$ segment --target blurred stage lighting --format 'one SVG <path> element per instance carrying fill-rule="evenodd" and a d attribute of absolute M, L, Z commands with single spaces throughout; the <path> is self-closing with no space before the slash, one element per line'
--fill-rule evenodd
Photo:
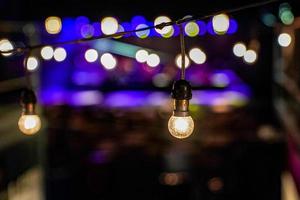
<path fill-rule="evenodd" d="M 55 49 L 54 52 L 54 58 L 57 62 L 61 62 L 64 61 L 67 55 L 67 53 L 65 49 L 61 47 L 59 47 Z"/>
<path fill-rule="evenodd" d="M 100 61 L 101 63 L 105 69 L 110 70 L 114 69 L 115 68 L 117 64 L 117 60 L 116 59 L 112 54 L 108 53 L 105 53 L 101 56 Z"/>
<path fill-rule="evenodd" d="M 41 51 L 41 55 L 44 60 L 48 60 L 52 59 L 54 52 L 53 48 L 50 46 L 46 46 L 42 48 Z"/>

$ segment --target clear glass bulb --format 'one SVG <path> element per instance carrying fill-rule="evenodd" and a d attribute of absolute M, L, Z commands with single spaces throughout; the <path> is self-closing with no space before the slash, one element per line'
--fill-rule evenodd
<path fill-rule="evenodd" d="M 32 135 L 39 131 L 41 127 L 41 121 L 39 116 L 37 115 L 27 115 L 25 114 L 21 116 L 18 122 L 19 129 L 25 134 L 28 135 Z"/>
<path fill-rule="evenodd" d="M 175 116 L 171 116 L 168 122 L 168 128 L 172 136 L 173 136 L 179 139 L 183 139 L 189 137 L 192 133 L 194 129 L 194 122 L 191 116 L 181 117 Z"/>

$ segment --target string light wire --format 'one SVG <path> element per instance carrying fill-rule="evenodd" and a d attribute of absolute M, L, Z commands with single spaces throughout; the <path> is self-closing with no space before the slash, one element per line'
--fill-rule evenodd
<path fill-rule="evenodd" d="M 20 53 L 32 50 L 41 48 L 45 46 L 56 46 L 72 44 L 78 44 L 96 40 L 103 39 L 114 38 L 126 35 L 133 33 L 145 31 L 151 29 L 162 29 L 165 27 L 175 25 L 181 25 L 188 22 L 202 20 L 213 17 L 214 16 L 218 14 L 223 13 L 231 14 L 236 12 L 253 8 L 262 6 L 276 2 L 280 1 L 278 0 L 266 0 L 268 1 L 259 2 L 251 4 L 249 4 L 239 7 L 231 9 L 214 12 L 214 13 L 198 17 L 190 17 L 181 19 L 174 21 L 161 23 L 156 25 L 146 27 L 133 30 L 118 32 L 113 34 L 98 36 L 96 36 L 88 38 L 84 38 L 75 40 L 71 40 L 63 42 L 59 42 L 50 44 L 40 44 L 31 46 L 21 47 L 17 47 L 11 50 L 4 51 L 0 51 L 1 54 L 10 53 Z M 181 59 L 185 60 L 185 57 Z"/>

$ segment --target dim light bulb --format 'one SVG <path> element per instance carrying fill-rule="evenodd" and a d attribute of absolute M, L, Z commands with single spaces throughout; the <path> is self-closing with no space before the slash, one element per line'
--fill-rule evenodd
<path fill-rule="evenodd" d="M 183 139 L 189 137 L 192 133 L 194 129 L 194 122 L 191 116 L 183 116 L 185 117 L 176 116 L 172 115 L 174 116 L 171 116 L 168 122 L 168 128 L 172 136 L 173 136 L 179 139 Z"/>
<path fill-rule="evenodd" d="M 23 114 L 19 119 L 18 124 L 20 131 L 27 135 L 32 135 L 39 131 L 41 127 L 41 121 L 38 115 L 34 114 Z"/>

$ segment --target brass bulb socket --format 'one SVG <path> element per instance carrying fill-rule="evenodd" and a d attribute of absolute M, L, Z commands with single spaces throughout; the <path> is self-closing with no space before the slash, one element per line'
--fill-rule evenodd
<path fill-rule="evenodd" d="M 174 99 L 173 105 L 174 107 L 173 114 L 174 116 L 183 117 L 190 116 L 189 111 L 189 100 L 183 99 L 185 100 L 180 100 Z"/>

